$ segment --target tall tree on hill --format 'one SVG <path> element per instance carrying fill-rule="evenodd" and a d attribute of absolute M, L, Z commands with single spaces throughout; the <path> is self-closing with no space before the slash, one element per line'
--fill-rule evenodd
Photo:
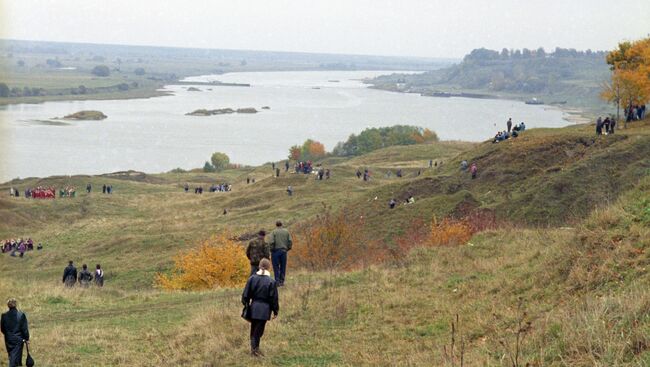
<path fill-rule="evenodd" d="M 619 43 L 618 48 L 608 53 L 606 57 L 606 61 L 610 66 L 612 72 L 611 81 L 603 86 L 603 90 L 601 94 L 602 98 L 617 105 L 617 117 L 621 103 L 628 109 L 637 104 L 647 104 L 650 100 L 650 37 L 644 39 L 632 42 L 625 42 Z"/>
<path fill-rule="evenodd" d="M 229 157 L 224 153 L 218 152 L 216 152 L 212 154 L 211 159 L 212 166 L 218 171 L 222 170 L 228 167 L 228 166 L 230 162 Z"/>

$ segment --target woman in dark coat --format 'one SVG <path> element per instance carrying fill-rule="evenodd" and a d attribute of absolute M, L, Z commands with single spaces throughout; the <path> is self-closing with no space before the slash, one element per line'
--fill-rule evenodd
<path fill-rule="evenodd" d="M 22 366 L 22 359 L 23 343 L 29 344 L 30 335 L 29 334 L 27 320 L 25 314 L 17 310 L 17 304 L 16 300 L 12 298 L 7 301 L 8 311 L 2 314 L 0 321 L 0 330 L 4 336 L 5 344 L 9 360 L 8 366 L 13 367 L 18 366 Z"/>
<path fill-rule="evenodd" d="M 268 259 L 264 258 L 259 262 L 259 271 L 252 275 L 248 280 L 242 295 L 242 303 L 249 306 L 247 318 L 251 323 L 250 339 L 251 347 L 251 354 L 256 357 L 264 355 L 259 349 L 261 338 L 264 332 L 266 322 L 271 319 L 271 313 L 274 320 L 277 316 L 279 311 L 279 298 L 276 283 L 271 277 L 269 271 L 271 264 Z"/>

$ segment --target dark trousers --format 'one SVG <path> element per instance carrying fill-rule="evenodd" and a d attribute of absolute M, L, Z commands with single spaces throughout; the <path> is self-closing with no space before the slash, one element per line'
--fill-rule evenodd
<path fill-rule="evenodd" d="M 255 351 L 259 349 L 260 342 L 262 337 L 264 333 L 265 327 L 267 320 L 257 320 L 253 319 L 251 322 L 250 338 L 251 346 L 251 351 Z"/>
<path fill-rule="evenodd" d="M 287 259 L 287 252 L 283 250 L 274 250 L 272 253 L 272 262 L 274 274 L 275 279 L 278 285 L 283 285 L 285 279 Z"/>
<path fill-rule="evenodd" d="M 7 349 L 9 360 L 9 362 L 8 367 L 22 366 L 22 359 L 23 343 L 21 343 L 8 348 Z"/>

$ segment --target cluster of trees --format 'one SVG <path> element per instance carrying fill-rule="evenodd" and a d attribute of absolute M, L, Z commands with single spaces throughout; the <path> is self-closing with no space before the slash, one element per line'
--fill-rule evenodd
<path fill-rule="evenodd" d="M 644 39 L 632 42 L 625 42 L 619 43 L 618 48 L 608 53 L 606 59 L 611 71 L 611 81 L 604 83 L 601 97 L 617 106 L 617 118 L 620 113 L 620 107 L 630 108 L 636 105 L 643 105 L 650 102 L 650 37 Z"/>
<path fill-rule="evenodd" d="M 402 84 L 401 89 L 426 92 L 452 86 L 459 89 L 532 94 L 539 95 L 575 94 L 578 88 L 581 99 L 589 98 L 597 101 L 599 87 L 593 85 L 593 80 L 603 80 L 607 78 L 608 71 L 604 51 L 578 51 L 574 49 L 556 48 L 554 52 L 547 52 L 543 48 L 516 50 L 504 49 L 500 51 L 482 48 L 471 51 L 460 63 L 447 68 L 414 75 L 396 74 L 378 77 L 374 81 L 375 85 L 391 87 L 397 83 Z"/>
<path fill-rule="evenodd" d="M 307 139 L 302 145 L 296 145 L 292 146 L 289 150 L 289 159 L 299 161 L 315 160 L 324 157 L 326 154 L 325 148 L 323 144 L 317 141 L 311 139 Z"/>
<path fill-rule="evenodd" d="M 581 79 L 590 80 L 606 75 L 605 52 L 580 51 L 569 49 L 556 48 L 555 52 L 548 53 L 542 48 L 535 50 L 512 50 L 504 49 L 500 52 L 483 48 L 474 50 L 466 56 L 461 64 L 452 67 L 442 73 L 440 81 L 447 84 L 457 84 L 464 88 L 527 93 L 536 94 L 543 92 L 553 93 L 562 91 L 564 87 L 562 80 L 572 79 L 576 80 Z"/>
<path fill-rule="evenodd" d="M 108 66 L 104 65 L 96 65 L 92 70 L 92 74 L 101 77 L 106 77 L 110 75 L 110 70 Z"/>
<path fill-rule="evenodd" d="M 22 88 L 16 87 L 11 88 L 5 83 L 0 83 L 0 97 L 6 98 L 9 97 L 35 96 L 40 96 L 45 95 L 45 91 L 43 88 L 33 87 L 31 88 L 26 86 Z"/>
<path fill-rule="evenodd" d="M 396 125 L 391 127 L 373 128 L 364 129 L 359 135 L 351 134 L 347 141 L 338 143 L 332 153 L 337 156 L 353 156 L 365 154 L 378 149 L 396 145 L 409 145 L 418 144 L 435 141 L 439 141 L 437 135 L 428 129 L 424 129 L 420 127 L 405 125 Z"/>
<path fill-rule="evenodd" d="M 228 156 L 224 153 L 216 152 L 212 154 L 210 161 L 206 161 L 203 168 L 203 172 L 213 172 L 220 171 L 227 168 L 230 164 L 230 160 Z"/>
<path fill-rule="evenodd" d="M 557 47 L 554 52 L 548 53 L 541 47 L 535 50 L 524 48 L 522 50 L 516 49 L 511 49 L 503 48 L 500 52 L 495 50 L 491 50 L 483 48 L 473 50 L 463 58 L 463 62 L 477 62 L 503 60 L 536 59 L 553 58 L 595 58 L 602 59 L 606 56 L 604 51 L 593 51 L 589 49 L 585 51 L 580 51 L 572 48 L 568 49 Z"/>

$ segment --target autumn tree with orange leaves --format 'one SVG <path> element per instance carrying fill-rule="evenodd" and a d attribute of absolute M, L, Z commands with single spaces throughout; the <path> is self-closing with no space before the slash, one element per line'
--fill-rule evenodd
<path fill-rule="evenodd" d="M 174 259 L 174 266 L 170 275 L 158 273 L 155 278 L 155 285 L 160 288 L 168 290 L 201 290 L 218 288 L 243 286 L 249 274 L 249 264 L 243 246 L 231 239 L 231 235 L 225 231 L 204 241 L 195 249 L 180 252 Z"/>
<path fill-rule="evenodd" d="M 612 72 L 611 80 L 603 85 L 603 89 L 600 96 L 605 100 L 617 106 L 617 119 L 619 118 L 621 105 L 629 110 L 632 106 L 644 104 L 650 102 L 650 37 L 632 42 L 627 41 L 618 44 L 618 48 L 608 53 L 606 60 L 609 65 Z"/>

